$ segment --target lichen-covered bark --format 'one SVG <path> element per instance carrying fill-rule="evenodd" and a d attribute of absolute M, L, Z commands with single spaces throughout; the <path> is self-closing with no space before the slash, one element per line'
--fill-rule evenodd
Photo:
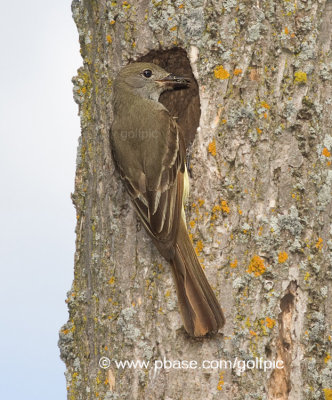
<path fill-rule="evenodd" d="M 294 0 L 281 1 L 265 0 L 111 1 L 73 0 L 73 14 L 79 33 L 83 64 L 74 80 L 74 97 L 79 106 L 82 130 L 78 151 L 76 180 L 73 199 L 77 212 L 75 276 L 72 288 L 68 295 L 69 319 L 60 332 L 61 356 L 67 367 L 68 399 L 172 399 L 332 399 L 331 327 L 332 323 L 332 228 L 331 224 L 332 76 L 331 38 L 332 32 L 332 0 Z M 226 314 L 227 322 L 223 332 L 213 337 L 193 340 L 187 337 L 181 326 L 169 265 L 160 257 L 138 221 L 113 165 L 108 134 L 112 119 L 111 104 L 112 80 L 121 66 L 150 52 L 178 47 L 186 51 L 199 86 L 201 110 L 200 125 L 191 149 L 191 198 L 187 206 L 188 224 L 196 250 Z M 232 368 L 153 369 L 155 360 L 194 360 L 200 367 L 203 360 L 249 361 L 256 358 L 284 362 L 284 368 L 265 371 L 255 368 L 241 372 L 241 363 Z M 143 360 L 150 363 L 148 368 L 117 368 L 115 360 Z M 109 369 L 99 367 L 100 357 L 107 357 L 112 361 Z"/>

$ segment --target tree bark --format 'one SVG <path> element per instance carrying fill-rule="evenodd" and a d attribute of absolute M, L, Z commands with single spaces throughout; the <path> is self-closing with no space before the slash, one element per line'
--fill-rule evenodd
<path fill-rule="evenodd" d="M 150 0 L 110 1 L 74 0 L 72 4 L 73 17 L 78 28 L 83 65 L 73 79 L 75 100 L 79 105 L 82 131 L 78 149 L 75 191 L 72 197 L 77 213 L 75 268 L 74 282 L 68 295 L 69 321 L 61 328 L 59 345 L 66 368 L 68 399 L 141 399 L 266 399 L 273 400 L 332 399 L 331 329 L 332 325 L 332 227 L 331 223 L 332 79 L 331 39 L 332 31 L 332 0 L 251 1 L 219 0 L 160 1 Z M 160 256 L 140 224 L 113 164 L 108 133 L 112 122 L 111 96 L 113 79 L 123 65 L 134 60 L 154 61 L 175 74 L 181 70 L 192 76 L 194 86 L 187 93 L 178 92 L 162 99 L 186 130 L 191 170 L 191 196 L 186 210 L 188 228 L 207 275 L 226 315 L 226 327 L 217 335 L 199 339 L 190 339 L 182 327 L 170 267 Z M 115 363 L 121 361 L 146 361 L 148 368 L 118 368 Z M 192 361 L 191 368 L 185 368 L 184 360 Z M 173 364 L 160 365 L 163 360 L 171 360 Z M 261 368 L 277 365 L 284 368 Z"/>

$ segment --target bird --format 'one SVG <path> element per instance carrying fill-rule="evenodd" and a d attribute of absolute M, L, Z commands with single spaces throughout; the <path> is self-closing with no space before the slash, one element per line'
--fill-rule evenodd
<path fill-rule="evenodd" d="M 160 94 L 167 90 L 184 89 L 190 85 L 190 79 L 169 73 L 156 64 L 143 62 L 133 62 L 122 68 L 114 80 L 112 97 L 113 119 L 110 131 L 110 143 L 114 161 L 140 219 L 150 237 L 162 256 L 170 263 L 175 283 L 179 308 L 185 330 L 192 337 L 201 337 L 211 333 L 215 333 L 225 325 L 225 318 L 219 303 L 207 279 L 194 249 L 187 230 L 184 207 L 189 193 L 189 183 L 186 165 L 186 150 L 183 134 L 175 119 L 159 100 Z"/>

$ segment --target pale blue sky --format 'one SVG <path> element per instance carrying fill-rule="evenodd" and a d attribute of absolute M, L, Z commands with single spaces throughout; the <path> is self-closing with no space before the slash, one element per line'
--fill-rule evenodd
<path fill-rule="evenodd" d="M 1 226 L 0 233 L 0 280 L 1 284 L 0 297 L 1 310 L 0 329 L 0 398 L 15 400 L 66 400 L 65 367 L 60 359 L 57 345 L 59 329 L 68 317 L 65 299 L 73 278 L 73 269 L 75 214 L 70 195 L 74 188 L 74 178 L 77 141 L 80 131 L 77 105 L 73 102 L 71 78 L 82 63 L 79 53 L 78 36 L 72 17 L 69 1 L 32 0 L 28 2 L 19 1 L 5 2 L 1 7 L 0 40 L 1 44 L 0 145 L 1 194 L 0 199 Z"/>

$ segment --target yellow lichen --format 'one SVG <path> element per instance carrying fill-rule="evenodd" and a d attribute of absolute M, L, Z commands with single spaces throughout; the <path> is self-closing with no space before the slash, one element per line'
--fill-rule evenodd
<path fill-rule="evenodd" d="M 325 399 L 326 400 L 332 400 L 332 389 L 328 388 L 324 388 L 323 391 L 324 391 Z"/>
<path fill-rule="evenodd" d="M 115 280 L 115 277 L 113 276 L 109 279 L 108 283 L 110 284 L 114 284 Z"/>
<path fill-rule="evenodd" d="M 218 65 L 214 70 L 214 74 L 215 78 L 223 80 L 228 79 L 230 76 L 229 72 L 221 65 Z"/>
<path fill-rule="evenodd" d="M 197 223 L 193 220 L 192 219 L 189 223 L 189 224 L 192 229 L 195 225 Z"/>
<path fill-rule="evenodd" d="M 303 71 L 298 71 L 294 73 L 294 83 L 300 84 L 302 83 L 306 83 L 307 81 L 307 74 Z"/>
<path fill-rule="evenodd" d="M 254 273 L 254 275 L 258 277 L 259 276 L 263 274 L 265 272 L 266 268 L 264 264 L 264 260 L 260 257 L 258 255 L 254 255 L 251 260 L 247 270 L 248 273 Z"/>
<path fill-rule="evenodd" d="M 328 363 L 328 362 L 331 358 L 330 354 L 328 353 L 324 359 L 324 362 L 327 363 Z"/>
<path fill-rule="evenodd" d="M 126 2 L 125 0 L 122 4 L 122 7 L 127 10 L 132 7 L 131 6 L 127 1 Z"/>
<path fill-rule="evenodd" d="M 107 34 L 106 39 L 108 43 L 112 43 L 112 39 L 110 35 L 108 35 Z"/>
<path fill-rule="evenodd" d="M 214 138 L 213 141 L 209 143 L 208 148 L 209 153 L 211 153 L 211 155 L 215 157 L 216 155 L 216 143 Z"/>
<path fill-rule="evenodd" d="M 288 258 L 288 254 L 286 252 L 282 251 L 283 252 L 279 252 L 278 257 L 278 261 L 279 263 L 283 263 L 287 261 Z"/>

